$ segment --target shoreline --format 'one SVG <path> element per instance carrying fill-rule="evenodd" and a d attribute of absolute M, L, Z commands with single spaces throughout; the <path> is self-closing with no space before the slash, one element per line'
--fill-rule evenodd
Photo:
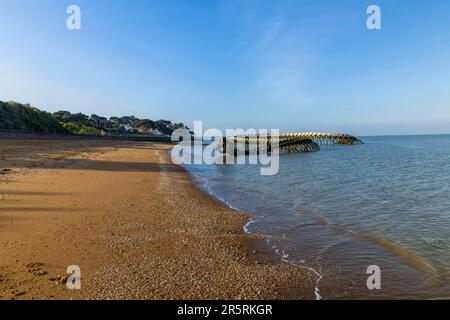
<path fill-rule="evenodd" d="M 257 258 L 257 259 L 262 261 L 268 259 L 275 262 L 282 263 L 293 266 L 293 267 L 302 269 L 313 274 L 316 278 L 316 284 L 314 290 L 315 300 L 322 300 L 323 298 L 320 291 L 319 284 L 323 277 L 318 270 L 311 267 L 296 264 L 288 260 L 283 256 L 279 256 L 274 248 L 270 243 L 270 237 L 260 234 L 251 232 L 249 229 L 250 225 L 257 222 L 249 214 L 238 209 L 232 206 L 229 202 L 209 191 L 209 188 L 200 185 L 200 179 L 205 179 L 191 173 L 188 169 L 180 165 L 186 172 L 192 180 L 192 183 L 206 196 L 223 205 L 229 209 L 243 215 L 247 218 L 247 222 L 242 227 L 243 233 L 252 238 L 257 238 L 259 245 L 254 244 L 255 248 L 258 247 L 264 251 L 264 255 Z M 260 241 L 263 240 L 264 244 Z"/>
<path fill-rule="evenodd" d="M 156 143 L 137 143 L 34 141 L 2 140 L 0 168 L 13 167 L 9 157 L 17 164 L 12 173 L 3 174 L 0 184 L 0 244 L 7 248 L 0 253 L 0 299 L 314 299 L 315 277 L 311 272 L 285 264 L 273 253 L 262 238 L 245 233 L 243 227 L 248 221 L 248 216 L 227 207 L 199 188 L 189 173 L 172 163 L 167 151 L 170 146 Z M 79 263 L 82 271 L 82 289 L 78 291 L 68 290 L 63 284 L 66 266 Z M 37 154 L 44 154 L 42 148 L 50 153 L 43 157 L 30 157 L 32 144 Z M 72 204 L 71 210 L 54 208 L 54 206 Z"/>

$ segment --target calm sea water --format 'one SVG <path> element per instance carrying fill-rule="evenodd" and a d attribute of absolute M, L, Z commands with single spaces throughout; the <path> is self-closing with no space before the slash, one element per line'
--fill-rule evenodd
<path fill-rule="evenodd" d="M 337 146 L 323 147 L 319 153 L 288 154 L 280 156 L 280 172 L 274 176 L 260 176 L 258 166 L 243 165 L 187 166 L 188 171 L 192 173 L 203 188 L 232 207 L 250 214 L 251 220 L 246 227 L 247 232 L 265 235 L 268 243 L 284 261 L 315 271 L 318 277 L 318 294 L 324 298 L 450 298 L 450 136 L 446 135 L 426 136 L 368 137 L 362 139 L 366 144 L 359 146 Z M 367 267 L 377 265 L 381 270 L 381 290 L 367 290 Z"/>

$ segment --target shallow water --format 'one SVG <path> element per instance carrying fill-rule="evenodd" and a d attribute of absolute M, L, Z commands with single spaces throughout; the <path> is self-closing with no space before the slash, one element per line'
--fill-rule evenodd
<path fill-rule="evenodd" d="M 248 232 L 266 235 L 268 242 L 282 259 L 290 263 L 315 270 L 320 277 L 318 284 L 319 294 L 324 298 L 450 298 L 450 136 L 446 135 L 429 136 L 363 137 L 364 145 L 322 147 L 321 152 L 281 155 L 280 160 L 280 172 L 274 176 L 260 176 L 259 167 L 250 165 L 194 165 L 186 167 L 198 180 L 202 187 L 234 208 L 249 213 L 253 219 L 246 227 Z M 377 265 L 381 270 L 381 290 L 369 290 L 366 285 L 368 276 L 367 267 Z"/>

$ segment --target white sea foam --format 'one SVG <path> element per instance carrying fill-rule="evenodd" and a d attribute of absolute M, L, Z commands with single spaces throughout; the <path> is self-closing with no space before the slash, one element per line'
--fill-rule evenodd
<path fill-rule="evenodd" d="M 249 228 L 250 225 L 255 223 L 257 221 L 250 219 L 247 223 L 243 228 L 246 233 L 250 233 Z"/>

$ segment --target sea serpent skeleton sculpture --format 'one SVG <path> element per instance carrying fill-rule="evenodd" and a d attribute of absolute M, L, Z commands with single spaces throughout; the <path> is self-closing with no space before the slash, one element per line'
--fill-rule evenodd
<path fill-rule="evenodd" d="M 278 144 L 280 154 L 281 153 L 306 152 L 314 152 L 319 151 L 321 145 L 348 145 L 363 144 L 363 142 L 356 137 L 346 134 L 322 133 L 285 133 L 287 134 L 271 135 L 250 135 L 229 137 L 220 139 L 217 147 L 225 153 L 232 151 L 236 154 L 243 153 L 248 154 L 252 152 L 258 153 L 262 146 L 267 145 L 267 149 L 270 153 L 272 149 L 272 144 Z"/>

